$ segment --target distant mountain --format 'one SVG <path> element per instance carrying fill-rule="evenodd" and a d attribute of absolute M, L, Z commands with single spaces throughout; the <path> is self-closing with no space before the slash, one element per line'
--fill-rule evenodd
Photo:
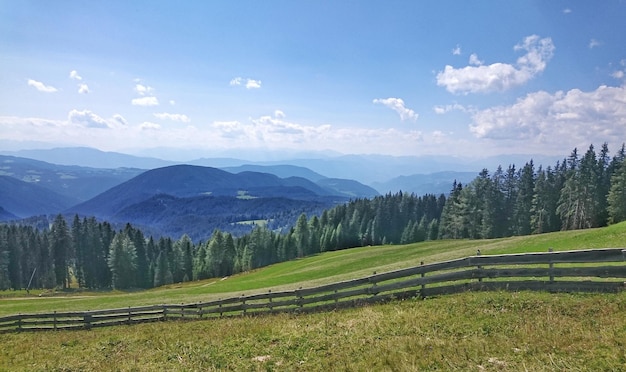
<path fill-rule="evenodd" d="M 20 217 L 27 217 L 36 215 L 51 214 L 55 214 L 68 208 L 75 202 L 75 199 L 64 196 L 37 185 L 22 181 L 12 177 L 6 176 L 0 176 L 0 205 L 5 211 Z"/>
<path fill-rule="evenodd" d="M 317 184 L 335 193 L 353 198 L 371 198 L 380 195 L 378 191 L 371 187 L 364 185 L 357 181 L 337 178 L 325 178 L 317 182 Z"/>
<path fill-rule="evenodd" d="M 400 191 L 414 193 L 417 195 L 432 194 L 438 195 L 442 193 L 448 195 L 452 188 L 454 181 L 460 182 L 464 185 L 473 180 L 478 176 L 478 172 L 453 172 L 439 172 L 427 174 L 416 174 L 408 176 L 400 176 L 385 182 L 378 182 L 371 185 L 381 193 L 395 192 Z"/>
<path fill-rule="evenodd" d="M 294 177 L 302 177 L 314 182 L 327 178 L 328 177 L 322 175 L 307 168 L 298 166 L 281 164 L 279 165 L 269 165 L 247 164 L 236 166 L 237 167 L 222 167 L 222 169 L 232 173 L 240 173 L 245 171 L 249 171 L 273 174 L 281 178 Z"/>
<path fill-rule="evenodd" d="M 176 164 L 178 163 L 155 158 L 140 157 L 114 152 L 106 152 L 91 148 L 79 147 L 72 147 L 70 148 L 36 149 L 32 150 L 24 150 L 8 152 L 3 152 L 3 154 L 33 159 L 61 165 L 72 165 L 96 168 L 128 168 L 151 169 Z"/>
<path fill-rule="evenodd" d="M 10 212 L 5 210 L 4 208 L 0 206 L 0 221 L 7 221 L 16 220 L 20 218 Z"/>
<path fill-rule="evenodd" d="M 132 179 L 112 188 L 97 196 L 68 210 L 68 212 L 97 216 L 103 218 L 114 216 L 123 209 L 146 200 L 156 195 L 165 194 L 180 198 L 204 196 L 228 196 L 243 199 L 278 197 L 301 200 L 315 200 L 321 197 L 328 197 L 328 193 L 319 194 L 320 187 L 312 182 L 302 178 L 282 179 L 274 175 L 255 172 L 245 172 L 234 174 L 215 168 L 186 165 L 176 165 L 147 171 Z"/>
<path fill-rule="evenodd" d="M 70 204 L 75 204 L 89 199 L 111 188 L 136 176 L 145 171 L 140 169 L 125 168 L 111 169 L 100 169 L 76 166 L 61 165 L 20 157 L 0 155 L 0 175 L 9 176 L 31 184 L 37 185 L 69 198 L 74 201 Z"/>
<path fill-rule="evenodd" d="M 193 241 L 207 240 L 215 229 L 231 233 L 237 236 L 248 233 L 258 224 L 262 224 L 273 230 L 279 230 L 292 227 L 301 213 L 305 213 L 307 216 L 320 215 L 324 210 L 335 206 L 338 201 L 331 198 L 318 198 L 314 200 L 300 200 L 275 197 L 253 198 L 249 199 L 226 196 L 201 196 L 180 198 L 164 194 L 160 194 L 122 209 L 111 218 L 114 221 L 127 221 L 157 236 L 164 235 L 177 238 L 184 234 L 189 235 Z"/>
<path fill-rule="evenodd" d="M 367 198 L 376 196 L 380 194 L 374 188 L 364 185 L 357 181 L 353 180 L 337 178 L 328 178 L 307 168 L 298 166 L 288 165 L 254 165 L 249 164 L 236 167 L 228 167 L 223 169 L 233 173 L 239 173 L 243 171 L 251 171 L 269 173 L 277 176 L 286 180 L 293 177 L 304 178 L 314 182 L 329 195 L 340 195 L 351 198 L 356 197 Z"/>

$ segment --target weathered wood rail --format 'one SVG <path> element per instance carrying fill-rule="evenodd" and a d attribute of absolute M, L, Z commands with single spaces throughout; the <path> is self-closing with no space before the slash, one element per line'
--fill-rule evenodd
<path fill-rule="evenodd" d="M 429 264 L 373 275 L 357 279 L 309 288 L 256 294 L 188 304 L 166 304 L 103 310 L 25 314 L 0 317 L 0 333 L 49 330 L 83 329 L 168 320 L 207 319 L 218 317 L 276 313 L 281 312 L 312 312 L 415 297 L 425 297 L 476 290 L 528 290 L 558 292 L 617 292 L 625 289 L 626 267 L 626 249 L 612 248 L 555 252 L 497 255 L 480 255 Z"/>

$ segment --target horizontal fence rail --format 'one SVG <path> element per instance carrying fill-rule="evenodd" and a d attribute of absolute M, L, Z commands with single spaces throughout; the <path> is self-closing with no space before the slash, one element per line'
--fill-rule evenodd
<path fill-rule="evenodd" d="M 169 304 L 87 311 L 23 314 L 0 317 L 0 333 L 27 331 L 80 329 L 89 329 L 109 326 L 170 320 L 207 319 L 219 317 L 277 313 L 282 312 L 313 312 L 414 297 L 424 297 L 478 290 L 506 290 L 515 291 L 526 290 L 560 292 L 617 292 L 625 289 L 626 267 L 626 249 L 612 248 L 539 253 L 492 255 L 477 255 L 464 258 L 418 266 L 369 276 L 357 279 L 309 288 L 256 294 L 188 304 Z"/>

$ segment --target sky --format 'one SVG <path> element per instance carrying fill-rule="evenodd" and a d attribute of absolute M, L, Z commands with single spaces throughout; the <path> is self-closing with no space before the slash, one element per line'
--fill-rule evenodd
<path fill-rule="evenodd" d="M 591 143 L 598 148 L 606 142 L 613 154 L 626 139 L 626 0 L 582 1 L 379 1 L 357 0 L 282 1 L 58 1 L 0 0 L 0 148 L 7 150 L 79 146 L 172 159 L 226 155 L 244 158 L 266 154 L 381 154 L 399 156 L 440 155 L 482 157 L 506 154 L 568 155 L 575 147 L 585 151 Z"/>

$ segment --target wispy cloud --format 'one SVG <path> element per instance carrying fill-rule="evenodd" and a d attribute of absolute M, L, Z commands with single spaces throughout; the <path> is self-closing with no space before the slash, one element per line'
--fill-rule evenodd
<path fill-rule="evenodd" d="M 400 98 L 395 98 L 391 97 L 384 99 L 374 99 L 372 103 L 378 104 L 382 104 L 387 107 L 395 111 L 399 114 L 401 121 L 409 120 L 416 121 L 419 115 L 412 110 L 406 107 L 404 101 Z"/>
<path fill-rule="evenodd" d="M 152 87 L 137 83 L 134 88 L 135 92 L 142 96 L 144 96 L 152 93 L 154 89 Z"/>
<path fill-rule="evenodd" d="M 240 86 L 244 85 L 247 89 L 257 89 L 261 88 L 262 81 L 253 79 L 247 78 L 249 79 L 244 79 L 241 77 L 234 77 L 229 83 L 230 86 Z"/>
<path fill-rule="evenodd" d="M 591 39 L 588 45 L 589 49 L 592 49 L 601 46 L 603 43 L 600 41 L 595 39 Z"/>
<path fill-rule="evenodd" d="M 180 122 L 190 122 L 190 120 L 188 116 L 183 114 L 160 113 L 155 113 L 154 116 L 159 119 L 164 120 L 170 120 Z"/>
<path fill-rule="evenodd" d="M 46 85 L 43 83 L 32 79 L 28 79 L 27 83 L 28 85 L 33 87 L 39 91 L 42 92 L 47 93 L 51 93 L 59 91 L 55 88 L 56 87 Z"/>
<path fill-rule="evenodd" d="M 146 96 L 144 97 L 136 98 L 131 100 L 131 104 L 137 106 L 158 106 L 159 102 L 157 98 L 153 96 Z"/>
<path fill-rule="evenodd" d="M 460 55 L 462 53 L 461 48 L 457 43 L 457 46 L 456 47 L 452 49 L 452 54 L 455 55 Z"/>
<path fill-rule="evenodd" d="M 68 117 L 68 121 L 69 123 L 81 126 L 88 128 L 109 128 L 110 126 L 108 122 L 104 119 L 99 116 L 88 110 L 83 110 L 81 111 L 74 109 L 69 112 Z"/>
<path fill-rule="evenodd" d="M 74 80 L 78 80 L 78 81 L 82 80 L 82 78 L 78 73 L 76 70 L 72 70 L 69 75 L 70 79 Z"/>
<path fill-rule="evenodd" d="M 89 88 L 87 84 L 84 84 L 82 83 L 77 86 L 79 87 L 78 92 L 80 94 L 85 94 L 89 93 Z"/>
<path fill-rule="evenodd" d="M 541 38 L 535 34 L 527 37 L 519 44 L 514 47 L 514 51 L 527 51 L 524 55 L 518 58 L 515 65 L 500 63 L 494 63 L 489 65 L 467 66 L 458 69 L 448 65 L 436 75 L 437 85 L 445 87 L 451 93 L 457 94 L 480 93 L 499 91 L 504 91 L 516 86 L 522 85 L 544 70 L 548 61 L 552 58 L 555 48 L 551 38 Z M 482 62 L 475 57 L 473 62 Z"/>
<path fill-rule="evenodd" d="M 157 130 L 161 128 L 162 127 L 158 124 L 151 122 L 146 121 L 141 124 L 140 124 L 139 128 L 142 130 Z"/>
<path fill-rule="evenodd" d="M 566 8 L 561 11 L 565 14 L 569 14 L 573 12 L 572 11 L 570 8 Z"/>

